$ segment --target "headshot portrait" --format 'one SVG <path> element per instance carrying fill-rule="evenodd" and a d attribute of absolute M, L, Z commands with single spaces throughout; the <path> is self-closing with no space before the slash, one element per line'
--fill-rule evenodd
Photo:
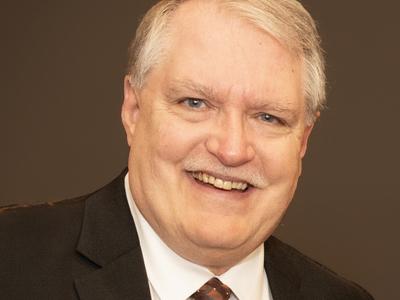
<path fill-rule="evenodd" d="M 4 44 L 2 51 L 3 76 L 1 124 L 2 133 L 0 215 L 0 299 L 161 300 L 344 300 L 399 299 L 400 293 L 396 287 L 400 251 L 397 184 L 399 165 L 397 113 L 400 109 L 397 88 L 400 46 L 396 5 L 385 0 L 381 5 L 358 0 L 350 3 L 326 2 L 310 0 L 169 0 L 110 3 L 106 1 L 70 2 L 58 0 L 53 2 L 15 3 L 7 2 L 1 16 Z"/>

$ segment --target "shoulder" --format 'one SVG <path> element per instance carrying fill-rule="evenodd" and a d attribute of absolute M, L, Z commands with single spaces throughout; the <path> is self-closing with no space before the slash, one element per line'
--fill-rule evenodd
<path fill-rule="evenodd" d="M 84 209 L 85 201 L 88 196 L 84 196 L 78 198 L 36 205 L 24 205 L 0 207 L 0 245 L 0 253 L 8 257 L 18 256 L 19 253 L 27 253 L 27 249 L 31 249 L 32 251 L 39 250 L 46 252 L 46 249 L 59 249 L 75 242 L 80 231 Z"/>
<path fill-rule="evenodd" d="M 115 252 L 116 244 L 109 242 L 117 231 L 119 237 L 127 230 L 132 237 L 130 229 L 119 230 L 112 227 L 130 218 L 127 200 L 124 198 L 123 173 L 118 178 L 94 192 L 81 197 L 37 205 L 24 205 L 0 207 L 0 255 L 1 259 L 0 268 L 0 289 L 3 296 L 8 299 L 77 299 L 74 281 L 86 276 L 99 268 L 102 260 L 96 258 L 100 257 L 106 261 Z M 117 242 L 123 238 L 116 238 Z"/>
<path fill-rule="evenodd" d="M 354 300 L 373 299 L 369 293 L 357 284 L 342 277 L 321 264 L 303 254 L 294 248 L 286 244 L 274 237 L 270 237 L 266 243 L 266 260 L 270 260 L 266 267 L 271 267 L 274 271 L 284 275 L 290 281 L 298 281 L 301 294 L 306 296 L 307 299 L 324 299 L 329 300 L 338 299 L 350 299 Z"/>
<path fill-rule="evenodd" d="M 85 204 L 87 196 L 74 199 L 64 200 L 59 202 L 36 205 L 10 206 L 0 208 L 0 254 L 2 258 L 0 266 L 0 289 L 4 297 L 8 299 L 41 299 L 58 297 L 55 293 L 65 293 L 60 299 L 75 299 L 72 283 L 76 274 L 85 274 L 91 267 L 87 262 L 80 259 L 75 250 L 81 229 Z"/>
<path fill-rule="evenodd" d="M 26 233 L 26 234 L 45 231 L 48 232 L 50 228 L 56 228 L 60 229 L 60 227 L 74 224 L 81 219 L 84 207 L 84 203 L 87 196 L 81 196 L 83 197 L 35 205 L 13 205 L 2 207 L 0 207 L 0 236 L 8 235 L 12 235 L 15 233 Z"/>
<path fill-rule="evenodd" d="M 127 170 L 125 169 L 119 176 L 109 183 L 94 192 L 75 198 L 35 205 L 11 205 L 0 208 L 0 255 L 7 252 L 11 256 L 21 253 L 26 253 L 28 249 L 48 251 L 47 249 L 66 247 L 75 249 L 77 241 L 80 235 L 85 217 L 89 214 L 107 214 L 111 207 L 119 205 L 119 199 L 124 198 L 124 190 L 123 179 Z M 97 215 L 94 222 L 99 222 Z"/>

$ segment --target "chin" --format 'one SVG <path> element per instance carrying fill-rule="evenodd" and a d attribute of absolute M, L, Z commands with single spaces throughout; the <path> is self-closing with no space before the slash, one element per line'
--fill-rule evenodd
<path fill-rule="evenodd" d="M 189 239 L 197 246 L 202 249 L 220 249 L 233 250 L 241 247 L 245 244 L 249 242 L 249 240 L 253 235 L 249 231 L 249 227 L 244 228 L 237 224 L 207 224 L 206 227 L 204 223 L 199 225 L 198 227 L 190 230 L 189 235 Z"/>

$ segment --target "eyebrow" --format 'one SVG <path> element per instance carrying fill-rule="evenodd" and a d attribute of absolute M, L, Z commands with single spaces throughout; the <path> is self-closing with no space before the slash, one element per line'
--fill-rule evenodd
<path fill-rule="evenodd" d="M 261 110 L 272 110 L 281 113 L 294 113 L 297 111 L 294 109 L 289 105 L 278 103 L 276 101 L 272 103 L 269 100 L 266 104 L 266 101 L 258 100 L 257 99 L 253 101 L 256 103 L 254 106 Z M 288 102 L 287 100 L 288 104 L 290 104 L 289 100 Z"/>
<path fill-rule="evenodd" d="M 172 98 L 177 94 L 184 92 L 191 92 L 196 94 L 205 99 L 213 100 L 217 100 L 218 97 L 213 89 L 198 83 L 196 83 L 190 80 L 174 80 L 172 82 L 167 89 L 166 94 L 168 98 Z"/>

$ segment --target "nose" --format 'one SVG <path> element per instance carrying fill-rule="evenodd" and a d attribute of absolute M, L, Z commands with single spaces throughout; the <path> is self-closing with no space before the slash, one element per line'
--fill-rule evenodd
<path fill-rule="evenodd" d="M 249 139 L 242 116 L 236 116 L 232 114 L 221 119 L 211 133 L 206 142 L 206 149 L 215 156 L 220 162 L 226 166 L 234 167 L 242 165 L 252 160 L 255 156 L 255 152 L 253 147 L 249 140 Z"/>

